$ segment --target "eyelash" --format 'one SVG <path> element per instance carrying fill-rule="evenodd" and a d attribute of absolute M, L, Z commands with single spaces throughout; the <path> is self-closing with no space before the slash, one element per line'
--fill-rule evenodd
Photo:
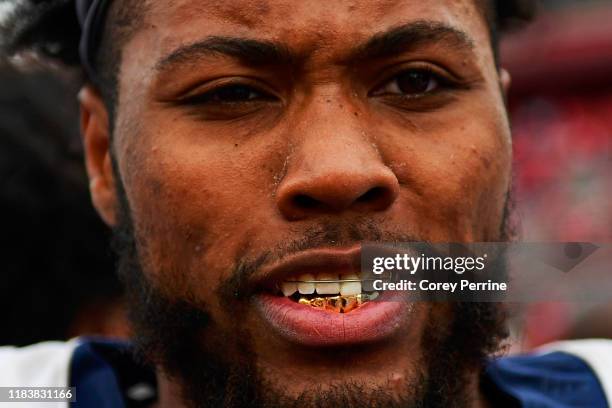
<path fill-rule="evenodd" d="M 418 67 L 408 68 L 395 73 L 392 77 L 388 78 L 370 92 L 369 96 L 382 97 L 389 96 L 407 99 L 417 99 L 436 94 L 461 87 L 460 83 L 456 80 L 450 78 L 450 75 L 443 75 L 433 68 L 426 66 Z M 411 74 L 426 75 L 429 80 L 435 82 L 435 89 L 429 89 L 430 83 L 425 91 L 410 93 L 397 93 L 383 92 L 387 87 L 393 83 L 397 83 L 397 88 L 401 87 L 398 82 L 403 77 Z"/>
<path fill-rule="evenodd" d="M 205 92 L 186 97 L 182 99 L 182 102 L 188 105 L 222 104 L 232 105 L 233 104 L 255 102 L 253 101 L 269 100 L 269 101 L 277 99 L 270 94 L 251 85 L 239 83 L 234 83 L 232 84 L 226 84 Z M 246 99 L 235 100 L 231 100 L 231 96 L 228 92 L 235 91 L 250 92 Z M 215 98 L 222 97 L 223 92 L 228 93 L 225 97 L 230 97 L 230 100 L 215 100 Z M 257 97 L 251 97 L 253 94 L 257 94 Z"/>
<path fill-rule="evenodd" d="M 371 97 L 390 97 L 406 99 L 417 99 L 440 93 L 444 91 L 460 87 L 459 82 L 449 77 L 449 75 L 442 75 L 435 70 L 427 66 L 422 66 L 404 69 L 398 72 L 383 82 L 367 95 Z M 262 90 L 255 86 L 239 82 L 221 85 L 208 91 L 183 98 L 181 102 L 187 105 L 197 106 L 208 105 L 224 105 L 228 106 L 266 101 L 274 101 L 278 99 L 270 93 Z M 435 81 L 435 89 L 422 92 L 408 93 L 401 93 L 380 92 L 388 86 L 400 80 L 402 76 L 411 75 L 409 74 L 426 75 L 430 81 Z M 239 94 L 231 94 L 232 91 L 237 92 L 242 92 L 242 99 Z M 225 100 L 218 99 L 223 97 L 223 93 L 226 93 Z M 234 96 L 238 96 L 236 99 L 232 100 Z M 398 85 L 398 89 L 402 87 Z"/>

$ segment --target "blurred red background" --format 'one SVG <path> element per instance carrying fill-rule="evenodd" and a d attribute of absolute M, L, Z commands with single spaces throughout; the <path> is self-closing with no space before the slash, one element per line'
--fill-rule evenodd
<path fill-rule="evenodd" d="M 508 102 L 512 117 L 515 157 L 515 198 L 524 241 L 570 241 L 611 242 L 612 234 L 612 35 L 612 1 L 547 2 L 535 22 L 527 28 L 508 37 L 502 45 L 502 61 L 514 80 Z M 569 303 L 543 302 L 523 305 L 525 313 L 517 324 L 517 349 L 527 349 L 557 339 L 586 336 L 593 337 L 612 336 L 612 325 L 606 317 L 612 312 L 610 305 L 573 302 Z"/>

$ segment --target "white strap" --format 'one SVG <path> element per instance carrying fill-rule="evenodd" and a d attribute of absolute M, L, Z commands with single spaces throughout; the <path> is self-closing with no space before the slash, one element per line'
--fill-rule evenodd
<path fill-rule="evenodd" d="M 0 347 L 0 387 L 67 387 L 69 383 L 69 372 L 71 360 L 74 350 L 79 344 L 78 338 L 65 342 L 46 342 L 20 348 L 14 347 Z M 14 403 L 0 402 L 0 408 L 14 408 L 21 405 L 34 408 L 66 408 L 70 405 L 66 402 L 24 403 L 18 404 Z"/>
<path fill-rule="evenodd" d="M 558 351 L 571 354 L 583 360 L 594 372 L 601 384 L 609 406 L 612 406 L 612 340 L 602 339 L 589 339 L 587 340 L 561 341 L 546 345 L 538 349 L 539 352 L 548 353 Z"/>

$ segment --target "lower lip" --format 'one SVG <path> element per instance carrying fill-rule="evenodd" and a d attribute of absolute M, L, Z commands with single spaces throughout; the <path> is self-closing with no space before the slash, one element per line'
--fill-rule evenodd
<path fill-rule="evenodd" d="M 377 301 L 371 301 L 348 313 L 338 313 L 316 309 L 312 307 L 299 304 L 286 297 L 276 296 L 266 293 L 261 293 L 256 296 L 255 302 L 258 310 L 263 318 L 276 332 L 287 340 L 301 345 L 314 347 L 347 345 L 369 343 L 380 341 L 390 337 L 397 332 L 406 320 L 411 309 L 406 301 L 385 298 L 388 293 L 383 294 Z"/>

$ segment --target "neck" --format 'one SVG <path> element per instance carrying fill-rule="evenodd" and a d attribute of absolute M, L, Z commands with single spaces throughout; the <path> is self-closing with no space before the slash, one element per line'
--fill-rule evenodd
<path fill-rule="evenodd" d="M 158 396 L 158 402 L 151 408 L 168 408 L 172 407 L 181 408 L 187 408 L 183 400 L 180 387 L 176 380 L 168 376 L 160 370 L 157 370 Z"/>

